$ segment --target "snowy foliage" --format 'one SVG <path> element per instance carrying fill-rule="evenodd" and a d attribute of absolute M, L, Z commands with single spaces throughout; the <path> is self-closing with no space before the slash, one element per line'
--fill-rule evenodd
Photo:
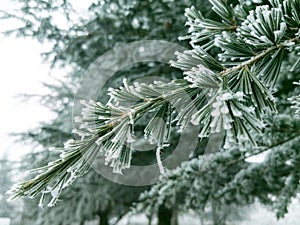
<path fill-rule="evenodd" d="M 80 135 L 80 139 L 67 141 L 64 147 L 59 149 L 62 153 L 60 158 L 46 166 L 35 170 L 40 173 L 33 179 L 22 183 L 12 190 L 14 197 L 24 196 L 33 197 L 41 193 L 56 193 L 50 204 L 54 203 L 61 190 L 89 169 L 89 162 L 100 152 L 104 152 L 106 164 L 112 167 L 114 172 L 121 173 L 123 169 L 130 168 L 131 160 L 134 155 L 130 145 L 135 141 L 135 125 L 143 115 L 151 115 L 144 130 L 144 138 L 157 146 L 157 160 L 162 172 L 165 172 L 159 155 L 170 141 L 170 131 L 177 126 L 182 130 L 189 124 L 200 126 L 199 138 L 204 139 L 216 133 L 225 132 L 222 151 L 215 155 L 211 164 L 202 170 L 202 163 L 207 155 L 202 155 L 190 160 L 174 171 L 166 171 L 167 178 L 164 178 L 148 192 L 141 196 L 141 202 L 136 206 L 137 211 L 145 210 L 150 213 L 158 209 L 160 205 L 173 206 L 178 204 L 186 208 L 204 209 L 209 201 L 222 205 L 227 204 L 249 204 L 257 198 L 266 204 L 272 204 L 277 211 L 277 216 L 281 217 L 286 213 L 287 205 L 299 190 L 299 173 L 300 155 L 298 149 L 299 138 L 298 121 L 292 117 L 290 125 L 284 115 L 288 111 L 281 106 L 288 101 L 282 97 L 291 94 L 280 83 L 286 80 L 283 63 L 293 71 L 297 70 L 298 60 L 293 64 L 286 62 L 299 52 L 300 34 L 300 7 L 299 0 L 270 0 L 268 5 L 247 6 L 240 3 L 235 5 L 229 0 L 210 0 L 214 13 L 218 16 L 214 19 L 205 18 L 194 6 L 186 9 L 188 32 L 181 40 L 190 40 L 191 50 L 177 54 L 177 60 L 170 62 L 171 66 L 181 69 L 183 73 L 183 79 L 175 79 L 171 82 L 135 83 L 131 84 L 124 80 L 122 87 L 109 89 L 110 100 L 105 103 L 91 101 L 82 103 L 86 105 L 77 121 L 83 126 L 74 132 Z M 264 152 L 270 152 L 262 163 L 249 163 L 246 159 Z M 288 126 L 284 128 L 269 122 L 274 119 Z M 290 99 L 297 109 L 300 100 L 295 97 Z M 134 23 L 135 28 L 139 27 L 139 23 Z"/>

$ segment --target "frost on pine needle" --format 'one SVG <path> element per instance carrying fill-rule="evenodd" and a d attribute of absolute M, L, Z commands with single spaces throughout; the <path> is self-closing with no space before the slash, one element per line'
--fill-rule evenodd
<path fill-rule="evenodd" d="M 282 21 L 283 15 L 281 9 L 275 8 L 271 8 L 265 5 L 266 6 L 259 6 L 254 10 L 250 11 L 249 15 L 246 20 L 242 22 L 242 26 L 238 30 L 238 35 L 243 38 L 246 43 L 252 45 L 259 47 L 264 47 L 271 46 L 281 41 L 286 30 L 286 23 Z"/>
<path fill-rule="evenodd" d="M 178 58 L 170 62 L 171 66 L 182 70 L 183 78 L 168 82 L 156 81 L 152 83 L 130 83 L 124 78 L 122 87 L 116 88 L 109 88 L 108 93 L 110 99 L 106 104 L 92 100 L 82 102 L 83 108 L 80 116 L 75 118 L 79 128 L 73 130 L 73 134 L 80 138 L 66 142 L 63 148 L 58 149 L 61 153 L 59 158 L 45 166 L 34 170 L 38 175 L 33 179 L 22 182 L 12 189 L 13 198 L 22 196 L 35 197 L 42 192 L 41 206 L 46 193 L 52 193 L 53 197 L 49 205 L 53 206 L 57 201 L 62 189 L 71 184 L 74 180 L 87 172 L 99 152 L 104 153 L 106 165 L 111 166 L 114 173 L 121 173 L 125 169 L 130 168 L 133 153 L 132 144 L 136 141 L 135 128 L 138 121 L 146 115 L 151 116 L 146 122 L 144 132 L 144 139 L 155 145 L 157 162 L 161 173 L 168 173 L 163 166 L 161 155 L 170 141 L 171 130 L 176 126 L 181 131 L 192 124 L 200 127 L 199 138 L 206 138 L 213 134 L 224 132 L 223 148 L 230 152 L 240 153 L 250 146 L 254 147 L 261 142 L 260 135 L 265 127 L 264 120 L 272 113 L 276 114 L 275 99 L 272 95 L 275 87 L 282 75 L 281 68 L 284 58 L 292 52 L 299 52 L 299 33 L 300 21 L 298 15 L 300 11 L 297 0 L 270 0 L 270 5 L 258 6 L 253 10 L 240 5 L 236 7 L 224 1 L 210 0 L 213 11 L 219 16 L 218 20 L 207 19 L 194 7 L 187 9 L 185 13 L 187 18 L 188 34 L 184 39 L 189 39 L 192 49 L 174 54 Z M 288 98 L 298 114 L 300 110 L 299 96 Z M 231 159 L 221 154 L 218 158 L 221 162 Z M 169 189 L 164 186 L 160 193 L 166 193 Z M 291 69 L 295 70 L 299 60 Z M 176 183 L 170 182 L 172 189 Z M 219 163 L 213 161 L 212 167 Z M 198 167 L 197 163 L 193 162 L 193 166 Z M 209 54 L 215 52 L 217 56 Z M 235 147 L 239 151 L 232 151 Z"/>
<path fill-rule="evenodd" d="M 213 71 L 210 70 L 206 67 L 200 64 L 196 67 L 194 67 L 190 70 L 185 72 L 184 74 L 187 75 L 183 78 L 185 79 L 191 83 L 192 83 L 191 87 L 213 88 L 218 88 L 217 76 L 216 75 Z"/>
<path fill-rule="evenodd" d="M 298 117 L 300 113 L 300 96 L 298 95 L 299 96 L 295 96 L 288 98 L 288 102 L 289 100 L 292 105 L 291 108 L 295 109 L 295 115 L 296 113 Z M 294 82 L 294 84 L 300 86 L 300 82 Z"/>

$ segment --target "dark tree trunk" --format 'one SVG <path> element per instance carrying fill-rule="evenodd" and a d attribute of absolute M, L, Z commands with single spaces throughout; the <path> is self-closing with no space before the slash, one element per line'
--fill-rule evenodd
<path fill-rule="evenodd" d="M 148 215 L 150 216 L 147 216 L 148 220 L 148 225 L 152 225 L 152 215 Z"/>
<path fill-rule="evenodd" d="M 103 211 L 105 212 L 101 212 L 98 214 L 100 218 L 99 225 L 109 225 L 109 216 L 107 211 Z"/>
<path fill-rule="evenodd" d="M 177 214 L 177 212 L 173 209 L 169 209 L 162 205 L 159 207 L 158 214 L 158 225 L 178 225 Z"/>
<path fill-rule="evenodd" d="M 171 225 L 178 225 L 178 210 L 175 208 L 173 208 L 172 212 Z"/>
<path fill-rule="evenodd" d="M 200 215 L 200 225 L 204 225 L 204 220 L 202 212 Z"/>
<path fill-rule="evenodd" d="M 219 208 L 215 202 L 212 202 L 212 212 L 213 224 L 216 225 L 225 225 L 225 218 L 222 217 L 222 213 Z"/>

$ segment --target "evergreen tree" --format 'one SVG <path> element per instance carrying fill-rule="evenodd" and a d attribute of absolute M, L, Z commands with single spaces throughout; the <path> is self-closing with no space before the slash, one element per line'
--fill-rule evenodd
<path fill-rule="evenodd" d="M 49 90 L 49 94 L 45 96 L 34 96 L 24 95 L 24 100 L 36 98 L 58 116 L 52 121 L 42 123 L 38 128 L 19 135 L 20 141 L 24 141 L 44 147 L 43 151 L 36 151 L 29 154 L 22 160 L 24 169 L 29 169 L 46 165 L 48 160 L 53 159 L 60 155 L 47 149 L 52 146 L 61 146 L 68 139 L 72 138 L 72 108 L 74 93 L 81 78 L 82 71 L 98 56 L 117 45 L 135 40 L 148 39 L 164 39 L 170 41 L 176 41 L 179 34 L 184 32 L 184 18 L 183 13 L 185 8 L 192 4 L 202 5 L 202 1 L 113 1 L 98 1 L 90 6 L 87 17 L 78 17 L 78 13 L 68 1 L 42 1 L 18 0 L 19 9 L 11 12 L 1 12 L 2 18 L 17 19 L 23 26 L 6 32 L 6 34 L 32 37 L 52 45 L 51 50 L 43 54 L 44 58 L 52 63 L 53 67 L 72 67 L 72 71 L 63 78 L 56 81 L 52 84 L 44 84 Z M 120 217 L 116 213 L 124 214 L 129 208 L 130 202 L 137 200 L 137 195 L 146 188 L 123 187 L 105 180 L 93 173 L 84 177 L 80 184 L 75 183 L 61 195 L 62 202 L 52 209 L 45 208 L 44 213 L 32 206 L 39 204 L 38 200 L 25 201 L 25 207 L 32 210 L 23 210 L 22 219 L 22 224 L 46 223 L 59 224 L 67 218 L 75 211 L 81 212 L 74 217 L 74 221 L 92 219 L 95 215 L 86 211 L 80 211 L 81 204 L 69 203 L 68 199 L 72 196 L 76 201 L 83 202 L 87 194 L 89 200 L 86 208 L 100 209 L 106 206 L 109 210 L 101 210 L 106 212 L 111 211 L 112 204 L 116 209 L 109 213 L 108 217 Z M 147 76 L 161 76 L 161 73 L 174 74 L 174 69 L 170 69 L 168 65 L 155 64 L 155 67 L 145 69 L 145 65 L 135 65 L 127 70 L 131 72 L 129 79 Z M 91 201 L 96 197 L 93 192 L 85 192 L 96 185 L 90 185 L 91 178 L 100 186 L 105 188 L 96 191 L 102 204 Z M 107 86 L 118 86 L 126 71 L 115 76 Z M 152 158 L 147 156 L 139 156 L 136 161 L 146 160 L 151 164 Z M 57 21 L 56 17 L 67 21 L 67 26 L 62 26 L 61 21 Z M 56 213 L 63 209 L 65 215 Z M 109 200 L 109 204 L 104 203 Z M 111 191 L 115 191 L 114 195 Z"/>
<path fill-rule="evenodd" d="M 266 204 L 272 205 L 281 218 L 287 211 L 287 207 L 292 198 L 298 193 L 300 156 L 299 151 L 299 118 L 295 117 L 291 109 L 291 103 L 299 110 L 299 90 L 292 83 L 299 80 L 300 6 L 299 0 L 274 0 L 254 6 L 245 1 L 210 0 L 214 14 L 210 19 L 205 16 L 193 6 L 186 10 L 188 34 L 180 39 L 190 39 L 191 50 L 177 54 L 177 60 L 170 62 L 172 66 L 183 70 L 183 79 L 178 77 L 170 82 L 154 82 L 150 84 L 136 83 L 130 84 L 125 78 L 121 87 L 109 89 L 110 103 L 90 101 L 83 102 L 84 106 L 82 117 L 77 120 L 83 125 L 80 131 L 81 139 L 69 141 L 59 150 L 63 153 L 60 158 L 45 166 L 35 170 L 40 173 L 34 178 L 19 184 L 13 191 L 13 197 L 27 196 L 33 197 L 41 193 L 50 192 L 58 188 L 58 192 L 51 201 L 56 201 L 65 184 L 87 172 L 89 165 L 85 159 L 105 150 L 106 162 L 118 173 L 131 166 L 132 151 L 128 144 L 134 135 L 134 125 L 144 115 L 154 111 L 144 130 L 146 140 L 156 144 L 157 160 L 161 170 L 165 176 L 147 192 L 141 195 L 140 201 L 136 206 L 136 211 L 152 213 L 163 207 L 171 208 L 175 206 L 204 210 L 210 205 L 215 213 L 225 205 L 236 204 L 244 205 L 254 202 L 255 198 Z M 223 144 L 219 152 L 212 155 L 200 155 L 189 160 L 176 170 L 165 172 L 161 164 L 160 154 L 170 140 L 169 134 L 176 126 L 185 129 L 190 123 L 200 127 L 199 137 L 204 140 L 213 134 L 224 133 Z M 267 153 L 266 159 L 260 163 L 250 163 L 248 158 L 262 153 Z M 225 223 L 216 218 L 215 224 Z M 202 162 L 211 160 L 209 165 Z"/>

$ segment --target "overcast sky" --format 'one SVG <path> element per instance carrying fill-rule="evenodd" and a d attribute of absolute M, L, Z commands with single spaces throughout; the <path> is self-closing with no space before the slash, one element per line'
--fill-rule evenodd
<path fill-rule="evenodd" d="M 12 145 L 12 140 L 7 135 L 8 133 L 15 132 L 26 131 L 27 129 L 35 127 L 40 121 L 49 120 L 53 115 L 48 110 L 41 106 L 36 102 L 30 102 L 22 103 L 20 98 L 16 98 L 17 95 L 21 93 L 40 93 L 45 92 L 42 87 L 41 83 L 50 80 L 49 75 L 49 65 L 42 63 L 40 55 L 41 45 L 32 40 L 6 38 L 0 40 L 0 66 L 0 102 L 1 106 L 0 121 L 1 126 L 0 135 L 0 143 L 1 153 L 9 151 L 9 155 L 18 155 L 24 151 L 23 146 L 18 146 Z"/>
<path fill-rule="evenodd" d="M 15 145 L 7 133 L 24 131 L 36 127 L 39 122 L 50 120 L 54 115 L 36 102 L 30 102 L 22 103 L 20 99 L 15 97 L 20 93 L 35 94 L 47 93 L 40 83 L 52 81 L 49 75 L 50 71 L 50 66 L 41 60 L 41 54 L 46 47 L 34 40 L 30 39 L 8 37 L 6 38 L 0 37 L 0 118 L 1 129 L 0 130 L 0 156 L 7 152 L 10 157 L 15 159 L 32 148 L 25 146 L 20 143 Z M 74 1 L 77 10 L 83 12 L 92 1 Z M 0 21 L 0 32 L 7 29 L 17 26 L 17 22 Z M 8 0 L 0 0 L 0 9 L 9 9 L 15 6 Z M 52 76 L 59 77 L 59 73 L 63 73 L 63 71 L 52 71 Z"/>
<path fill-rule="evenodd" d="M 21 38 L 7 37 L 0 36 L 0 102 L 1 106 L 0 115 L 0 122 L 1 126 L 0 133 L 0 155 L 7 153 L 10 158 L 17 159 L 24 153 L 29 151 L 32 148 L 29 146 L 25 146 L 21 143 L 16 144 L 9 135 L 9 133 L 16 133 L 27 130 L 36 126 L 40 121 L 49 120 L 53 115 L 46 109 L 35 102 L 30 102 L 22 103 L 20 98 L 16 98 L 17 95 L 23 93 L 40 93 L 45 92 L 41 84 L 42 81 L 46 83 L 49 78 L 49 65 L 42 63 L 40 54 L 42 49 L 42 45 L 33 40 Z M 18 23 L 14 21 L 10 21 L 0 21 L 0 32 L 18 26 Z M 9 0 L 1 0 L 0 9 L 8 9 L 12 7 Z"/>

